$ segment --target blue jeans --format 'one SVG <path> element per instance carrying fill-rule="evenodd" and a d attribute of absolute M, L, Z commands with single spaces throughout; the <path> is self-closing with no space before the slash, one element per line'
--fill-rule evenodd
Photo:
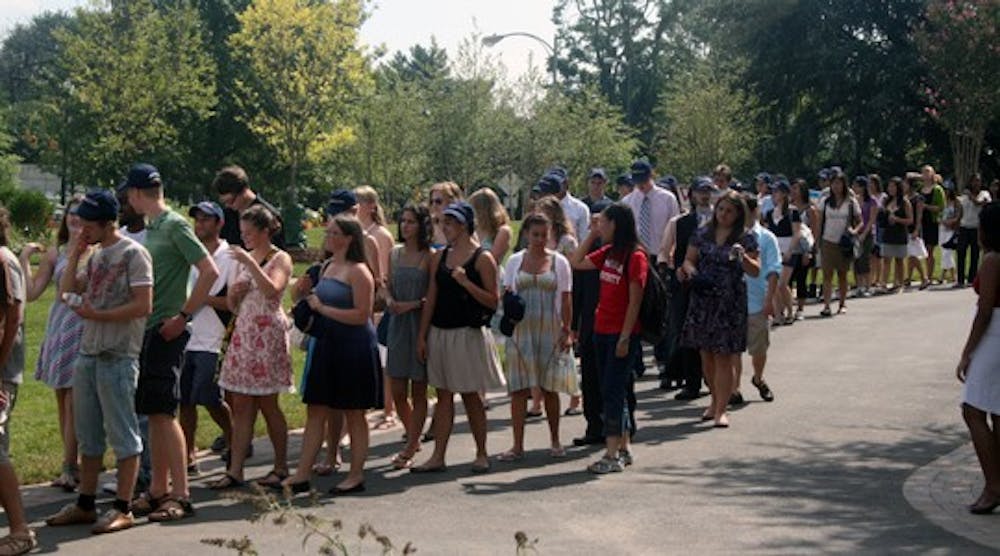
<path fill-rule="evenodd" d="M 117 458 L 121 460 L 141 453 L 143 448 L 139 433 L 139 426 L 135 410 L 134 402 L 139 370 L 138 360 L 134 357 L 107 354 L 95 355 L 80 355 L 77 360 L 73 386 L 73 396 L 75 427 L 81 454 L 88 457 L 103 457 L 108 439 Z"/>
<path fill-rule="evenodd" d="M 632 429 L 630 422 L 629 407 L 626 401 L 630 386 L 633 382 L 633 371 L 636 360 L 641 356 L 641 346 L 639 336 L 632 335 L 628 343 L 628 354 L 623 358 L 616 357 L 615 350 L 619 334 L 594 334 L 594 342 L 597 352 L 597 362 L 601 378 L 600 382 L 603 400 L 603 415 L 605 436 L 621 436 Z"/>

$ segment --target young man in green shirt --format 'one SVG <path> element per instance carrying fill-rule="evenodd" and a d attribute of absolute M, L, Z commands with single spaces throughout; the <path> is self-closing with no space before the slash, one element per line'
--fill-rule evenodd
<path fill-rule="evenodd" d="M 124 191 L 132 208 L 147 219 L 147 233 L 145 245 L 153 260 L 153 308 L 147 324 L 140 361 L 140 370 L 136 396 L 136 412 L 149 417 L 149 432 L 152 461 L 152 476 L 149 491 L 150 506 L 156 509 L 150 515 L 150 520 L 163 521 L 180 519 L 194 512 L 190 504 L 186 468 L 186 448 L 183 432 L 176 418 L 179 401 L 179 379 L 184 351 L 189 335 L 185 327 L 192 314 L 205 304 L 211 287 L 218 276 L 218 270 L 212 258 L 195 235 L 187 220 L 167 206 L 164 199 L 162 179 L 156 168 L 148 164 L 135 164 L 118 190 Z M 188 296 L 187 292 L 189 272 L 192 266 L 198 269 L 199 276 Z"/>

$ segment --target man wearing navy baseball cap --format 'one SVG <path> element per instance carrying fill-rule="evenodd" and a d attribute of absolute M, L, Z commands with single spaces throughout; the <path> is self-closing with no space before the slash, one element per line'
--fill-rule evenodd
<path fill-rule="evenodd" d="M 179 403 L 179 378 L 183 362 L 183 354 L 190 335 L 185 328 L 195 312 L 207 302 L 212 285 L 219 276 L 219 270 L 185 218 L 168 207 L 165 201 L 160 173 L 150 164 L 137 164 L 130 169 L 120 188 L 125 190 L 129 204 L 148 221 L 145 245 L 153 259 L 154 279 L 153 311 L 147 322 L 136 396 L 136 412 L 149 417 L 149 437 L 152 448 L 152 473 L 149 496 L 161 504 L 150 515 L 151 520 L 172 521 L 192 515 L 186 468 L 187 451 L 182 428 L 175 418 Z M 198 276 L 188 294 L 188 279 L 192 267 L 198 269 Z"/>
<path fill-rule="evenodd" d="M 588 206 L 588 209 L 592 209 L 593 205 L 603 200 L 609 200 L 606 194 L 607 192 L 608 178 L 607 174 L 603 168 L 593 168 L 590 172 L 588 178 L 588 195 L 581 200 Z"/>
<path fill-rule="evenodd" d="M 196 310 L 192 316 L 190 328 L 191 336 L 185 348 L 180 380 L 179 422 L 184 433 L 187 449 L 188 470 L 197 474 L 196 452 L 197 406 L 203 406 L 221 431 L 225 450 L 230 445 L 232 429 L 231 409 L 221 392 L 216 379 L 216 374 L 222 342 L 228 325 L 233 316 L 229 309 L 227 297 L 229 280 L 236 271 L 237 265 L 232 256 L 229 243 L 220 236 L 225 223 L 225 214 L 223 208 L 215 202 L 203 201 L 189 208 L 188 215 L 194 219 L 194 232 L 211 256 L 220 273 L 209 290 L 205 305 Z M 192 269 L 192 278 L 197 279 L 198 269 Z"/>
<path fill-rule="evenodd" d="M 92 524 L 93 533 L 109 533 L 133 527 L 134 521 L 131 506 L 143 446 L 135 407 L 145 324 L 153 306 L 153 267 L 149 252 L 137 242 L 122 235 L 116 225 L 119 209 L 118 201 L 110 191 L 100 190 L 89 192 L 73 212 L 81 219 L 81 241 L 68 253 L 67 264 L 59 284 L 60 295 L 83 297 L 81 302 L 68 304 L 84 321 L 74 380 L 74 415 L 82 465 L 78 499 L 45 520 L 49 526 Z M 117 460 L 117 483 L 116 496 L 111 509 L 98 518 L 96 507 L 96 487 L 107 443 L 111 444 Z M 152 179 L 149 168 L 138 168 L 129 174 L 134 183 Z M 100 246 L 80 268 L 81 258 L 94 243 Z"/>

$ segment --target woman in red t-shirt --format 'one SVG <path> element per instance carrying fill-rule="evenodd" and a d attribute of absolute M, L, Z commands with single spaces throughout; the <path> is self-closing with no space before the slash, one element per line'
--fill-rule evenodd
<path fill-rule="evenodd" d="M 595 313 L 594 340 L 601 380 L 606 447 L 606 454 L 587 468 L 592 472 L 599 474 L 621 471 L 633 461 L 629 448 L 629 418 L 626 397 L 636 359 L 641 356 L 639 312 L 648 270 L 648 259 L 638 240 L 634 215 L 630 208 L 623 203 L 615 203 L 596 216 L 588 236 L 572 255 L 571 264 L 575 270 L 600 270 L 600 285 L 598 305 Z M 605 246 L 588 254 L 598 237 Z"/>

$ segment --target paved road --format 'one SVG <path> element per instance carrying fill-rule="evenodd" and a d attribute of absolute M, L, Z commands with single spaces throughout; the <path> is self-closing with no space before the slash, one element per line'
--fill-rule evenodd
<path fill-rule="evenodd" d="M 432 478 L 389 470 L 389 459 L 398 447 L 398 430 L 375 436 L 366 494 L 355 498 L 321 499 L 316 514 L 343 520 L 352 543 L 357 525 L 367 521 L 399 545 L 412 540 L 422 554 L 513 554 L 516 530 L 537 538 L 541 554 L 790 553 L 822 552 L 855 553 L 988 554 L 1000 549 L 1000 516 L 972 518 L 962 510 L 980 484 L 958 413 L 959 387 L 952 374 L 970 320 L 974 294 L 965 290 L 912 293 L 851 302 L 850 313 L 830 320 L 810 319 L 775 331 L 767 377 L 778 399 L 764 404 L 748 384 L 743 390 L 750 403 L 732 414 L 730 430 L 716 430 L 698 421 L 703 402 L 676 402 L 656 389 L 654 379 L 638 383 L 640 430 L 635 448 L 636 464 L 625 473 L 596 478 L 583 470 L 596 451 L 575 448 L 563 461 L 548 458 L 546 426 L 540 422 L 529 425 L 527 458 L 515 464 L 495 464 L 490 475 L 470 475 L 471 440 L 462 421 L 450 450 L 449 472 Z M 108 537 L 90 537 L 85 528 L 39 530 L 43 551 L 68 551 L 74 554 L 121 553 L 121 547 L 153 554 L 224 553 L 198 544 L 201 538 L 249 535 L 263 554 L 300 554 L 300 537 L 295 527 L 248 523 L 248 507 L 197 488 L 197 518 L 176 525 L 145 525 Z M 499 403 L 490 413 L 489 450 L 495 454 L 509 447 L 508 406 Z M 31 518 L 38 519 L 67 499 L 41 487 L 28 492 Z M 566 442 L 583 431 L 582 417 L 565 419 L 562 430 Z M 251 474 L 267 471 L 266 458 L 258 456 Z M 336 480 L 332 478 L 313 483 L 325 490 Z M 258 454 L 266 453 L 266 442 L 258 441 Z"/>

